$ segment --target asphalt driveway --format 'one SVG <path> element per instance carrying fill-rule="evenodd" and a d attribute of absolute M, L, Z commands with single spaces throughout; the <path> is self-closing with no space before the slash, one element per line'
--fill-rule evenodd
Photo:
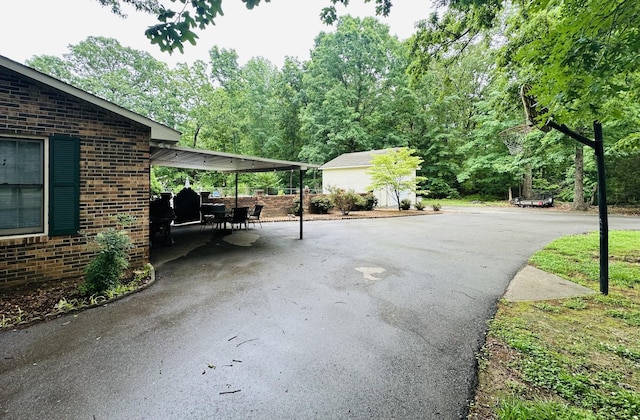
<path fill-rule="evenodd" d="M 437 215 L 369 220 L 320 221 L 305 223 L 303 241 L 298 240 L 298 223 L 271 223 L 225 238 L 195 229 L 189 237 L 203 244 L 181 257 L 160 265 L 156 283 L 145 291 L 113 303 L 21 330 L 0 333 L 0 417 L 15 419 L 247 419 L 382 418 L 457 419 L 464 416 L 475 382 L 475 355 L 483 341 L 486 324 L 512 277 L 535 251 L 558 236 L 598 229 L 598 216 L 522 209 L 466 209 Z M 640 229 L 639 218 L 610 217 L 610 229 Z"/>

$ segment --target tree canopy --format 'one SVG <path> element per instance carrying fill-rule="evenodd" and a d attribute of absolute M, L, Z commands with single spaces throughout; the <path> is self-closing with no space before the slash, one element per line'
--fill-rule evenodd
<path fill-rule="evenodd" d="M 113 13 L 122 17 L 127 17 L 122 8 L 123 3 L 131 5 L 138 11 L 156 15 L 158 23 L 146 29 L 145 34 L 152 44 L 157 44 L 161 50 L 171 53 L 176 50 L 183 52 L 186 43 L 196 44 L 198 36 L 194 31 L 198 29 L 204 29 L 210 25 L 214 25 L 217 18 L 224 15 L 222 7 L 222 0 L 170 0 L 178 5 L 176 9 L 167 7 L 159 0 L 97 0 L 101 5 L 109 7 Z M 336 4 L 348 5 L 350 0 L 327 0 L 330 4 L 322 9 L 320 13 L 320 19 L 330 25 L 338 19 Z M 392 5 L 390 0 L 363 0 L 368 3 L 372 1 L 376 2 L 376 14 L 385 16 L 389 14 Z M 262 2 L 268 3 L 272 0 L 241 0 L 248 9 L 252 9 Z"/>
<path fill-rule="evenodd" d="M 639 73 L 632 68 L 635 21 L 625 16 L 628 27 L 610 27 L 611 37 L 588 42 L 614 42 L 620 57 L 607 58 L 614 51 L 599 51 L 593 59 L 580 55 L 575 66 L 564 69 L 550 65 L 571 48 L 551 45 L 555 38 L 583 48 L 576 27 L 562 25 L 586 15 L 590 7 L 615 13 L 621 12 L 607 3 L 599 9 L 594 2 L 546 1 L 547 8 L 541 9 L 542 0 L 524 4 L 494 3 L 476 0 L 449 2 L 449 8 L 423 24 L 412 39 L 402 42 L 390 34 L 387 26 L 372 18 L 339 17 L 334 31 L 318 33 L 309 60 L 302 62 L 291 56 L 280 69 L 260 56 L 240 65 L 235 51 L 212 46 L 208 60 L 180 64 L 173 69 L 143 52 L 131 49 L 112 39 L 91 37 L 71 47 L 62 57 L 36 56 L 28 64 L 57 78 L 182 131 L 182 144 L 193 147 L 322 164 L 342 153 L 401 147 L 411 148 L 422 161 L 418 175 L 427 178 L 418 186 L 435 198 L 475 195 L 504 198 L 537 190 L 553 193 L 559 200 L 571 200 L 575 195 L 578 151 L 574 142 L 558 132 L 545 133 L 526 127 L 518 87 L 529 82 L 555 118 L 588 136 L 593 118 L 603 121 L 609 178 L 607 182 L 611 202 L 640 202 L 637 171 L 640 166 L 640 106 L 637 102 Z M 195 188 L 223 188 L 235 181 L 225 175 L 166 168 L 153 168 L 154 179 L 168 189 L 181 188 L 187 175 Z M 291 174 L 279 173 L 267 180 L 250 175 L 240 175 L 240 187 L 282 190 L 296 186 Z M 584 153 L 584 196 L 587 201 L 594 196 L 595 168 L 592 154 Z M 304 183 L 314 190 L 321 184 L 319 172 L 308 171 Z M 635 5 L 622 0 L 616 3 L 628 13 L 633 13 Z M 436 32 L 448 28 L 456 35 L 447 46 L 445 33 Z M 539 83 L 562 71 L 557 80 Z M 602 20 L 577 24 L 601 26 Z M 606 57 L 612 68 L 600 68 Z M 552 37 L 558 30 L 569 38 Z M 471 31 L 462 24 L 475 24 Z M 456 13 L 447 21 L 446 13 Z M 576 12 L 566 9 L 570 3 Z"/>
<path fill-rule="evenodd" d="M 405 147 L 394 149 L 389 149 L 384 153 L 374 155 L 371 162 L 372 167 L 366 171 L 371 177 L 371 190 L 383 189 L 389 191 L 393 196 L 398 206 L 399 211 L 401 208 L 401 195 L 406 191 L 416 192 L 419 183 L 425 180 L 426 178 L 414 175 L 423 161 L 419 156 L 414 156 L 415 150 Z"/>

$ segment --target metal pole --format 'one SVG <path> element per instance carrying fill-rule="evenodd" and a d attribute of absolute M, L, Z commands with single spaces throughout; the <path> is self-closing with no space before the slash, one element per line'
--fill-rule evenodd
<path fill-rule="evenodd" d="M 600 290 L 603 295 L 608 295 L 608 242 L 608 221 L 606 191 L 605 162 L 602 129 L 601 123 L 594 121 L 595 153 L 597 166 L 598 182 L 598 204 L 599 214 L 600 236 L 600 250 L 599 254 L 600 268 Z"/>
<path fill-rule="evenodd" d="M 299 239 L 302 240 L 303 238 L 303 229 L 304 199 L 303 184 L 304 170 L 300 169 L 299 173 L 299 177 L 300 199 L 300 234 Z"/>

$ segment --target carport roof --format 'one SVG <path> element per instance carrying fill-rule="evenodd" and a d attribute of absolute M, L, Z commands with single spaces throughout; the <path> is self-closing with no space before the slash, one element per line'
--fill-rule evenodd
<path fill-rule="evenodd" d="M 160 143 L 151 146 L 151 153 L 150 160 L 152 165 L 196 169 L 208 170 L 226 173 L 259 172 L 316 169 L 319 165 L 297 162 L 286 161 L 250 156 L 207 150 L 190 148 L 182 146 L 164 145 Z"/>

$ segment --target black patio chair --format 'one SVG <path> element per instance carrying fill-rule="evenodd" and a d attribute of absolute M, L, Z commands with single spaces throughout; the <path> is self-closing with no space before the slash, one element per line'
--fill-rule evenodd
<path fill-rule="evenodd" d="M 255 205 L 253 210 L 249 213 L 248 220 L 249 223 L 253 223 L 254 225 L 257 221 L 262 229 L 260 217 L 262 209 L 263 209 L 264 205 Z"/>
<path fill-rule="evenodd" d="M 202 223 L 203 229 L 207 225 L 211 225 L 216 228 L 220 229 L 225 222 L 226 209 L 224 204 L 207 204 L 201 206 L 202 218 Z"/>
<path fill-rule="evenodd" d="M 240 228 L 243 223 L 247 230 L 247 221 L 248 217 L 249 209 L 248 207 L 239 207 L 233 209 L 232 214 L 225 219 L 226 221 L 230 223 L 233 231 L 234 224 Z"/>

